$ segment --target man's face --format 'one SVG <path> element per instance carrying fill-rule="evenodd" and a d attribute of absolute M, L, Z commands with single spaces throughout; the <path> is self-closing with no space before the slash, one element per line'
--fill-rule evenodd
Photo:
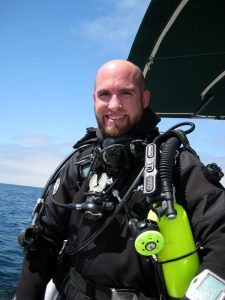
<path fill-rule="evenodd" d="M 136 70 L 127 68 L 127 66 L 122 66 L 113 68 L 106 68 L 97 75 L 94 96 L 94 103 L 96 118 L 99 126 L 107 136 L 118 136 L 123 134 L 130 130 L 141 118 L 144 110 L 149 104 L 149 94 L 147 90 L 143 92 L 137 79 Z"/>

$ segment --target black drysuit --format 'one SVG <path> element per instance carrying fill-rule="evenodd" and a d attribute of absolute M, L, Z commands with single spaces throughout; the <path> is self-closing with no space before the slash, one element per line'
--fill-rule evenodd
<path fill-rule="evenodd" d="M 88 184 L 84 187 L 79 164 L 76 163 L 92 151 L 100 143 L 102 138 L 92 133 L 80 141 L 77 146 L 91 144 L 88 148 L 83 147 L 72 156 L 49 187 L 46 199 L 40 213 L 37 223 L 41 231 L 41 238 L 37 250 L 26 252 L 17 291 L 17 300 L 36 299 L 43 299 L 45 288 L 50 278 L 55 277 L 58 254 L 63 244 L 63 240 L 68 239 L 66 249 L 69 259 L 65 265 L 73 266 L 82 276 L 86 280 L 100 287 L 123 288 L 135 289 L 151 299 L 156 299 L 159 295 L 158 287 L 159 281 L 155 274 L 155 266 L 153 262 L 135 251 L 133 238 L 128 227 L 128 219 L 134 216 L 142 220 L 146 219 L 149 209 L 141 190 L 137 188 L 133 193 L 123 209 L 121 209 L 115 217 L 101 233 L 83 249 L 77 253 L 74 249 L 84 242 L 89 236 L 103 226 L 105 222 L 113 212 L 106 212 L 102 218 L 94 221 L 85 218 L 81 211 L 71 210 L 53 205 L 52 200 L 62 203 L 80 203 L 85 200 L 81 189 L 88 190 Z M 199 252 L 201 263 L 199 272 L 207 267 L 225 279 L 225 190 L 211 183 L 205 175 L 205 168 L 196 155 L 183 148 L 176 160 L 173 182 L 176 188 L 176 198 L 178 203 L 182 204 L 187 211 L 192 228 L 195 241 L 200 243 L 201 248 Z M 157 133 L 156 127 L 157 119 L 153 113 L 147 109 L 142 119 L 130 135 L 134 139 L 145 139 L 148 135 L 148 142 L 152 141 Z M 124 167 L 125 171 L 115 184 L 122 198 L 140 171 L 143 165 L 143 160 L 134 158 L 129 167 Z M 64 291 L 67 299 L 75 299 L 79 300 L 90 299 L 78 290 L 67 276 L 64 285 Z"/>

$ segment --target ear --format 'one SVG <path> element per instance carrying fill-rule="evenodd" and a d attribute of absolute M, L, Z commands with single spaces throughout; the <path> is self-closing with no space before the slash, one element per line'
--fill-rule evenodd
<path fill-rule="evenodd" d="M 145 90 L 142 95 L 142 99 L 144 108 L 147 108 L 149 106 L 150 100 L 150 92 L 147 90 Z"/>

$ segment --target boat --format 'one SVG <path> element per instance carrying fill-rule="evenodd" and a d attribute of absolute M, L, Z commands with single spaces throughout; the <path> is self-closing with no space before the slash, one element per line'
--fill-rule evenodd
<path fill-rule="evenodd" d="M 175 118 L 198 118 L 224 120 L 225 116 L 225 13 L 225 0 L 219 0 L 214 1 L 208 0 L 175 0 L 171 1 L 159 0 L 152 0 L 147 10 L 141 23 L 129 53 L 128 60 L 138 65 L 143 72 L 146 82 L 146 86 L 151 91 L 152 99 L 151 107 L 160 117 Z"/>

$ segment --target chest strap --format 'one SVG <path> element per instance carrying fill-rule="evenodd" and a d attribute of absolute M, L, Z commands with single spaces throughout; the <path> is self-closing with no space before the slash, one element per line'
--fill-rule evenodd
<path fill-rule="evenodd" d="M 83 293 L 89 297 L 94 300 L 158 300 L 155 298 L 149 298 L 145 296 L 137 291 L 133 289 L 121 289 L 109 288 L 96 285 L 92 282 L 83 278 L 80 273 L 77 272 L 74 267 L 70 267 L 70 281 L 71 285 L 78 289 Z"/>

